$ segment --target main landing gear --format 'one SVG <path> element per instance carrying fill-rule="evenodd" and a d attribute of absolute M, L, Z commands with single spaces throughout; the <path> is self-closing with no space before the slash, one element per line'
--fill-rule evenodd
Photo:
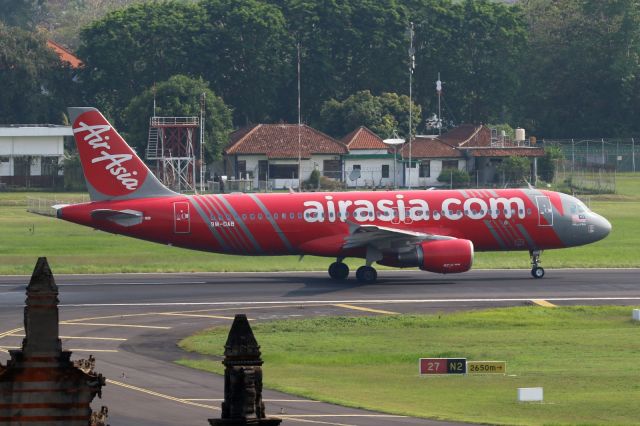
<path fill-rule="evenodd" d="M 544 269 L 542 267 L 538 266 L 540 262 L 540 258 L 541 250 L 530 250 L 531 263 L 532 267 L 531 272 L 532 277 L 538 279 L 544 277 L 545 273 Z"/>
<path fill-rule="evenodd" d="M 331 278 L 335 280 L 345 280 L 349 274 L 349 267 L 343 263 L 343 258 L 338 258 L 336 262 L 332 263 L 329 267 L 328 272 Z M 371 265 L 366 265 L 358 268 L 356 272 L 356 277 L 359 282 L 364 283 L 374 283 L 377 279 L 377 271 Z"/>
<path fill-rule="evenodd" d="M 328 272 L 331 278 L 335 280 L 344 280 L 348 277 L 349 273 L 349 269 L 348 265 L 347 265 L 342 262 L 344 258 L 338 258 L 336 262 L 332 263 L 329 267 Z"/>

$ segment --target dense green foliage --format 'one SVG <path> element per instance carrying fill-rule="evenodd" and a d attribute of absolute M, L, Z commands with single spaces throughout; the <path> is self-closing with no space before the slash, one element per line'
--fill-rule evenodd
<path fill-rule="evenodd" d="M 200 116 L 200 95 L 205 94 L 205 158 L 209 161 L 220 156 L 222 148 L 227 142 L 227 137 L 232 129 L 232 112 L 224 103 L 222 99 L 214 94 L 209 88 L 208 83 L 201 79 L 194 79 L 181 75 L 175 75 L 166 81 L 160 82 L 152 88 L 147 89 L 140 95 L 132 99 L 130 103 L 124 111 L 125 126 L 127 130 L 126 137 L 138 152 L 143 152 L 146 146 L 149 126 L 149 117 L 153 116 L 154 96 L 156 105 L 155 115 L 160 117 L 187 116 Z"/>
<path fill-rule="evenodd" d="M 63 110 L 74 101 L 74 93 L 76 88 L 72 81 L 73 73 L 68 67 L 59 61 L 57 55 L 46 46 L 44 38 L 40 35 L 17 28 L 5 26 L 0 21 L 0 124 L 25 123 L 63 123 Z"/>
<path fill-rule="evenodd" d="M 99 107 L 120 126 L 124 124 L 124 110 L 134 98 L 157 83 L 179 74 L 202 80 L 232 108 L 235 128 L 250 122 L 297 122 L 297 46 L 300 45 L 302 112 L 303 121 L 335 135 L 352 130 L 355 115 L 340 122 L 322 115 L 323 106 L 361 96 L 366 91 L 376 98 L 388 93 L 400 99 L 409 92 L 408 25 L 415 24 L 415 59 L 413 100 L 427 117 L 437 111 L 434 81 L 440 72 L 443 83 L 443 116 L 447 122 L 499 122 L 523 127 L 539 137 L 632 136 L 640 131 L 640 21 L 640 6 L 636 0 L 524 0 L 511 4 L 487 0 L 346 0 L 338 2 L 318 2 L 310 0 L 167 0 L 151 2 L 87 0 L 20 0 L 0 9 L 0 21 L 29 29 L 38 24 L 48 35 L 63 27 L 71 31 L 86 23 L 80 35 L 78 55 L 86 64 L 79 81 L 61 80 L 68 94 L 82 89 L 85 103 Z M 377 120 L 380 133 L 386 133 L 395 119 L 399 133 L 407 133 L 403 111 Z M 61 116 L 66 99 L 54 96 L 37 100 L 38 106 Z M 2 78 L 0 89 L 31 93 L 32 83 Z M 41 55 L 20 55 L 4 65 L 3 71 L 14 70 L 12 62 L 21 62 L 36 70 Z M 34 36 L 12 30 L 9 38 L 0 42 L 1 52 Z M 31 121 L 28 111 L 18 109 L 17 117 L 0 109 L 0 122 Z M 416 121 L 419 133 L 425 124 Z M 36 77 L 44 81 L 48 72 Z"/>
<path fill-rule="evenodd" d="M 497 168 L 498 172 L 502 174 L 503 180 L 505 182 L 511 182 L 519 185 L 530 179 L 531 171 L 531 162 L 529 157 L 511 156 L 503 160 Z"/>
<path fill-rule="evenodd" d="M 334 99 L 329 100 L 322 105 L 320 120 L 320 127 L 332 136 L 340 138 L 360 126 L 365 126 L 384 138 L 393 136 L 394 132 L 403 137 L 408 138 L 409 120 L 409 96 L 399 96 L 393 93 L 384 93 L 380 96 L 373 96 L 369 90 L 357 92 L 341 102 Z M 421 120 L 421 107 L 413 103 L 411 112 L 412 116 L 412 134 L 415 135 L 417 125 Z"/>
<path fill-rule="evenodd" d="M 458 188 L 467 187 L 470 181 L 470 177 L 469 173 L 464 170 L 453 168 L 444 168 L 441 172 L 437 179 L 439 183 L 440 182 L 449 185 L 450 188 Z"/>

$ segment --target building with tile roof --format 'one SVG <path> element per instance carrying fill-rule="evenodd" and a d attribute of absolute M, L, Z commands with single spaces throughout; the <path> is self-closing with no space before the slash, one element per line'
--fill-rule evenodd
<path fill-rule="evenodd" d="M 306 125 L 288 124 L 258 124 L 236 131 L 230 135 L 230 142 L 224 151 L 225 157 L 225 169 L 228 176 L 233 179 L 247 179 L 253 181 L 256 188 L 262 182 L 269 182 L 272 189 L 297 188 L 299 181 L 298 174 L 300 169 L 300 181 L 308 180 L 313 170 L 319 170 L 323 176 L 342 181 L 342 156 L 347 154 L 348 150 L 345 144 L 321 132 Z M 298 163 L 300 157 L 300 167 Z"/>
<path fill-rule="evenodd" d="M 393 187 L 396 183 L 400 182 L 398 173 L 400 169 L 394 163 L 394 155 L 380 137 L 366 127 L 361 126 L 342 138 L 342 142 L 347 146 L 349 153 L 343 157 L 346 186 L 351 188 L 362 187 Z M 394 170 L 397 176 L 394 180 Z"/>
<path fill-rule="evenodd" d="M 412 144 L 410 153 L 408 144 L 404 145 L 400 151 L 404 163 L 403 170 L 405 185 L 407 185 L 410 174 L 412 187 L 425 187 L 442 185 L 437 179 L 444 169 L 454 168 L 467 171 L 471 176 L 473 181 L 479 185 L 499 183 L 498 168 L 503 159 L 512 156 L 523 156 L 533 158 L 533 167 L 536 168 L 536 159 L 544 155 L 544 149 L 535 145 L 535 139 L 518 141 L 513 141 L 506 137 L 498 134 L 496 130 L 483 125 L 463 124 L 439 136 L 416 136 Z M 409 157 L 411 157 L 413 168 L 409 174 Z"/>

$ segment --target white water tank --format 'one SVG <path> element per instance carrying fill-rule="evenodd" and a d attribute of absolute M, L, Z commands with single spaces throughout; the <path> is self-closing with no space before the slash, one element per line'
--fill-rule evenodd
<path fill-rule="evenodd" d="M 515 131 L 515 140 L 518 141 L 524 141 L 525 139 L 525 130 L 522 128 L 516 128 Z"/>

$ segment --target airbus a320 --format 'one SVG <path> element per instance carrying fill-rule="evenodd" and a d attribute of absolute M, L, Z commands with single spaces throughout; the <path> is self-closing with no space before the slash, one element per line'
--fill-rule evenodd
<path fill-rule="evenodd" d="M 531 259 L 531 276 L 542 279 L 546 271 L 539 265 L 541 251 L 584 245 L 603 239 L 611 232 L 611 225 L 605 218 L 591 211 L 583 202 L 567 194 L 537 189 L 487 189 L 278 193 L 244 193 L 185 195 L 176 193 L 162 184 L 96 108 L 69 108 L 73 131 L 90 195 L 91 202 L 56 207 L 58 218 L 108 232 L 189 249 L 237 255 L 312 255 L 336 258 L 328 270 L 330 277 L 337 280 L 347 279 L 350 270 L 343 260 L 351 257 L 364 259 L 364 264 L 356 270 L 356 280 L 366 283 L 376 282 L 377 274 L 374 263 L 400 268 L 415 267 L 434 273 L 462 273 L 471 269 L 475 251 L 528 251 Z"/>

